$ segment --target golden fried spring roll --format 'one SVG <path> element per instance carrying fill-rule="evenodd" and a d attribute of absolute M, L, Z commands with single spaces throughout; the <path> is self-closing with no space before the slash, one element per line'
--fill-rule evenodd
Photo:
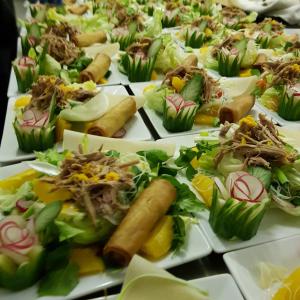
<path fill-rule="evenodd" d="M 233 101 L 221 107 L 219 111 L 219 118 L 221 123 L 225 123 L 225 121 L 232 123 L 238 122 L 241 118 L 248 114 L 254 105 L 255 101 L 255 97 L 251 95 L 243 95 L 235 97 Z"/>
<path fill-rule="evenodd" d="M 196 55 L 195 54 L 191 54 L 187 56 L 184 60 L 182 64 L 182 65 L 189 66 L 197 66 L 198 62 L 198 59 Z"/>
<path fill-rule="evenodd" d="M 68 7 L 68 11 L 73 14 L 79 15 L 83 15 L 88 10 L 88 6 L 84 4 L 78 5 L 79 4 L 74 4 Z"/>
<path fill-rule="evenodd" d="M 107 39 L 106 33 L 102 31 L 96 31 L 98 32 L 94 32 L 86 33 L 76 34 L 74 38 L 73 39 L 76 46 L 81 47 L 87 47 L 92 45 L 96 43 L 105 43 Z"/>
<path fill-rule="evenodd" d="M 111 63 L 111 60 L 109 56 L 105 54 L 101 53 L 99 53 L 88 67 L 82 71 L 81 70 L 80 77 L 80 81 L 83 82 L 90 80 L 94 81 L 96 83 L 105 76 L 105 75 L 108 71 Z"/>
<path fill-rule="evenodd" d="M 151 182 L 151 184 L 142 192 L 138 198 L 130 208 L 127 214 L 109 240 L 104 248 L 104 255 L 110 260 L 118 265 L 127 266 L 134 254 L 138 252 L 161 217 L 165 215 L 172 203 L 176 198 L 176 189 L 169 181 L 162 179 L 158 179 Z"/>
<path fill-rule="evenodd" d="M 97 120 L 89 124 L 87 130 L 85 131 L 89 134 L 103 136 L 107 137 L 111 137 L 123 127 L 126 123 L 135 113 L 137 109 L 135 100 L 131 97 L 127 97 Z"/>

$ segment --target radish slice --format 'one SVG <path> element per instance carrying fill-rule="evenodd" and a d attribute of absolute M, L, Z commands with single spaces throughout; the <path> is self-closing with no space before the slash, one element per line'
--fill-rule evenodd
<path fill-rule="evenodd" d="M 33 201 L 19 200 L 16 203 L 16 209 L 17 207 L 20 212 L 25 212 L 33 203 Z"/>
<path fill-rule="evenodd" d="M 258 202 L 267 197 L 268 195 L 263 185 L 259 179 L 253 176 L 246 172 L 240 171 L 234 172 L 229 174 L 226 181 L 226 187 L 230 192 L 230 196 L 240 201 Z"/>

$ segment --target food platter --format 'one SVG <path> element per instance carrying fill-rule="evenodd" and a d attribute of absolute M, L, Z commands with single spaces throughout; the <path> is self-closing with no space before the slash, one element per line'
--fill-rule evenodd
<path fill-rule="evenodd" d="M 243 299 L 238 288 L 230 274 L 220 274 L 218 275 L 205 277 L 191 280 L 189 283 L 204 290 L 208 292 L 209 296 L 213 299 L 219 300 L 226 299 L 232 297 L 237 300 L 241 300 Z M 107 297 L 97 298 L 99 300 L 116 300 L 117 296 L 112 295 Z M 214 288 L 218 285 L 218 289 Z"/>
<path fill-rule="evenodd" d="M 257 234 L 251 239 L 247 241 L 235 240 L 226 240 L 217 236 L 212 229 L 208 221 L 209 219 L 209 212 L 203 212 L 199 213 L 199 218 L 200 220 L 199 225 L 204 232 L 213 250 L 217 253 L 224 253 L 238 249 L 245 248 L 256 245 L 276 240 L 293 236 L 299 234 L 300 220 L 296 217 L 291 216 L 286 214 L 277 208 L 271 208 L 266 213 Z M 207 136 L 202 137 L 199 135 L 189 135 L 158 140 L 158 142 L 165 143 L 175 143 L 177 146 L 177 154 L 181 146 L 191 147 L 195 144 L 195 140 L 207 139 Z M 191 185 L 189 181 L 183 177 L 180 179 Z M 212 135 L 216 136 L 219 132 L 215 131 Z"/>
<path fill-rule="evenodd" d="M 6 290 L 0 289 L 0 296 L 15 300 L 20 299 L 21 295 L 23 300 L 38 299 L 45 299 L 49 300 L 60 299 L 72 299 L 83 296 L 89 293 L 95 292 L 121 283 L 124 276 L 124 270 L 120 269 L 104 272 L 104 273 L 87 276 L 82 277 L 79 283 L 73 291 L 66 297 L 45 297 L 37 298 L 37 290 L 35 286 L 22 291 L 13 293 Z M 187 242 L 186 246 L 182 254 L 175 255 L 172 253 L 155 264 L 162 268 L 169 268 L 207 256 L 211 252 L 211 248 L 200 228 L 196 225 L 192 225 Z M 28 170 L 28 163 L 24 162 L 18 164 L 0 168 L 0 179 L 17 174 L 24 170 Z"/>
<path fill-rule="evenodd" d="M 18 97 L 14 97 L 9 99 L 8 105 L 7 112 L 4 129 L 0 151 L 0 162 L 6 163 L 11 162 L 35 158 L 33 153 L 28 154 L 23 152 L 19 150 L 17 141 L 12 124 L 15 116 L 14 110 L 14 106 L 15 102 Z M 126 138 L 136 140 L 149 140 L 152 138 L 151 135 L 143 121 L 139 113 L 137 113 L 126 125 L 126 132 L 127 130 Z M 103 91 L 113 94 L 118 95 L 128 95 L 126 89 L 122 86 L 113 86 L 109 87 L 103 87 Z"/>
<path fill-rule="evenodd" d="M 65 0 L 60 4 L 26 3 L 25 20 L 20 20 L 16 59 L 12 62 L 8 90 L 8 102 L 0 151 L 0 175 L 0 299 L 51 300 L 89 298 L 114 293 L 100 300 L 130 300 L 151 299 L 152 293 L 176 300 L 215 300 L 232 299 L 283 300 L 287 285 L 299 289 L 300 259 L 297 246 L 300 242 L 300 147 L 299 140 L 300 118 L 300 29 L 288 27 L 277 18 L 260 15 L 265 9 L 260 4 L 251 11 L 246 1 L 235 1 L 236 8 L 229 1 L 161 0 L 97 1 Z M 290 8 L 283 9 L 283 20 L 291 21 Z"/>
<path fill-rule="evenodd" d="M 278 289 L 280 287 L 280 283 L 276 282 L 268 288 L 263 289 L 260 285 L 260 280 L 259 263 L 268 263 L 279 267 L 280 268 L 286 269 L 285 274 L 291 273 L 300 263 L 299 251 L 296 249 L 300 242 L 300 237 L 297 236 L 292 237 L 271 242 L 241 250 L 231 252 L 224 255 L 224 260 L 230 271 L 233 275 L 243 294 L 247 300 L 254 299 L 270 299 Z M 276 254 L 274 251 L 276 248 Z"/>

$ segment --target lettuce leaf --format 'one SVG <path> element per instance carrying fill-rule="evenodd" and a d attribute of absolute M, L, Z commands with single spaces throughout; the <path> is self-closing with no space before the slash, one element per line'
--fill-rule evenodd
<path fill-rule="evenodd" d="M 232 172 L 241 171 L 243 170 L 244 164 L 242 160 L 233 157 L 232 153 L 225 154 L 223 158 L 218 165 L 218 171 L 225 177 L 227 177 L 228 174 Z"/>
<path fill-rule="evenodd" d="M 252 40 L 250 40 L 247 44 L 246 50 L 242 59 L 241 63 L 241 67 L 244 68 L 248 68 L 252 67 L 252 66 L 255 62 L 257 58 L 257 54 L 258 55 L 256 43 Z"/>
<path fill-rule="evenodd" d="M 280 93 L 276 88 L 272 87 L 271 87 L 267 89 L 266 89 L 259 99 L 260 103 L 266 107 L 267 108 L 273 111 L 277 111 L 279 103 L 278 104 Z"/>
<path fill-rule="evenodd" d="M 156 87 L 152 89 L 145 92 L 144 95 L 146 99 L 146 104 L 149 108 L 154 110 L 158 113 L 161 114 L 163 113 L 164 105 L 165 100 L 168 95 L 172 94 L 172 91 L 167 88 L 168 87 L 163 86 L 161 87 Z"/>
<path fill-rule="evenodd" d="M 68 153 L 69 153 L 67 149 L 62 152 L 60 154 L 56 148 L 52 148 L 42 152 L 35 152 L 35 155 L 38 160 L 44 162 L 57 166 L 63 161 Z"/>
<path fill-rule="evenodd" d="M 162 31 L 162 22 L 163 14 L 162 10 L 158 9 L 157 8 L 154 12 L 152 20 L 150 22 L 146 28 L 143 34 L 145 36 L 150 37 L 154 37 L 152 38 L 159 36 Z"/>
<path fill-rule="evenodd" d="M 164 73 L 165 73 L 170 70 L 175 68 L 183 62 L 184 58 L 184 53 L 181 47 L 173 40 L 171 35 L 169 34 L 164 34 L 166 35 L 162 35 L 163 46 L 158 53 L 157 58 L 155 65 L 155 69 L 160 70 Z"/>

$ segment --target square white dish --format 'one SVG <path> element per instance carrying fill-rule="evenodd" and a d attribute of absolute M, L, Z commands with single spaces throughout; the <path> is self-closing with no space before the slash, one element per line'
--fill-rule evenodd
<path fill-rule="evenodd" d="M 213 249 L 217 253 L 223 253 L 238 249 L 244 248 L 292 236 L 296 235 L 300 235 L 300 218 L 289 215 L 277 208 L 271 208 L 266 212 L 256 235 L 251 239 L 247 241 L 235 240 L 231 240 L 231 241 L 223 239 L 217 236 L 212 229 L 208 221 L 210 212 L 206 211 L 199 213 L 199 226 L 201 227 Z M 195 139 L 201 139 L 200 135 L 188 135 L 184 136 L 176 137 L 159 140 L 156 142 L 161 142 L 165 143 L 167 142 L 176 144 L 176 151 L 175 158 L 179 153 L 180 146 L 192 147 L 194 144 Z M 188 184 L 193 189 L 190 182 L 185 178 L 181 177 L 180 180 Z M 198 193 L 194 191 L 196 195 Z"/>
<path fill-rule="evenodd" d="M 256 104 L 262 112 L 263 112 L 276 123 L 282 126 L 299 126 L 299 130 L 300 128 L 300 121 L 289 121 L 284 119 L 277 114 L 279 113 L 270 110 L 256 100 Z"/>
<path fill-rule="evenodd" d="M 7 96 L 8 98 L 16 96 L 22 94 L 18 91 L 18 87 L 16 77 L 12 67 L 11 70 L 9 82 L 9 84 L 7 92 Z M 110 76 L 108 78 L 106 83 L 99 86 L 106 86 L 117 85 L 121 84 L 121 82 L 120 75 L 116 72 L 114 67 L 112 63 L 110 69 L 111 73 Z"/>
<path fill-rule="evenodd" d="M 208 292 L 210 299 L 217 300 L 223 300 L 227 299 L 238 300 L 244 300 L 235 282 L 230 274 L 221 274 L 217 275 L 194 279 L 189 281 L 191 284 L 203 290 Z M 93 300 L 117 300 L 117 295 L 110 295 L 112 296 L 90 299 Z"/>
<path fill-rule="evenodd" d="M 18 299 L 27 300 L 37 299 L 46 300 L 63 300 L 72 299 L 86 295 L 121 283 L 124 276 L 124 270 L 112 270 L 99 274 L 81 277 L 79 283 L 75 288 L 68 296 L 60 297 L 44 297 L 38 298 L 37 294 L 36 285 L 25 290 L 13 293 L 0 288 L 0 299 L 20 300 Z M 191 227 L 185 248 L 182 254 L 176 255 L 172 253 L 156 263 L 160 268 L 171 268 L 206 256 L 210 254 L 212 250 L 204 235 L 198 225 L 194 224 Z M 14 175 L 29 168 L 26 162 L 0 168 L 0 179 Z"/>
<path fill-rule="evenodd" d="M 194 134 L 203 131 L 208 131 L 215 130 L 219 127 L 213 127 L 200 125 L 196 125 L 194 124 L 192 129 L 189 131 L 174 133 L 172 133 L 165 129 L 163 125 L 162 117 L 153 110 L 144 105 L 144 109 L 147 115 L 154 127 L 158 134 L 161 138 L 169 138 L 179 136 Z M 143 96 L 143 92 L 146 87 L 153 84 L 156 85 L 160 85 L 162 81 L 155 81 L 151 82 L 147 82 L 135 83 L 130 84 L 130 88 L 136 97 L 137 96 Z M 248 113 L 256 117 L 260 111 L 254 106 L 250 113 Z"/>
<path fill-rule="evenodd" d="M 31 159 L 35 157 L 34 153 L 25 153 L 20 150 L 19 149 L 17 140 L 12 123 L 13 123 L 15 116 L 14 106 L 15 102 L 18 97 L 10 98 L 8 102 L 7 110 L 3 133 L 0 149 L 0 162 L 5 163 L 24 160 Z M 125 125 L 126 132 L 125 139 L 138 140 L 151 140 L 152 138 L 150 133 L 142 119 L 138 111 L 133 118 Z M 105 92 L 118 95 L 128 95 L 126 89 L 122 86 L 107 86 L 102 88 Z"/>
<path fill-rule="evenodd" d="M 270 263 L 287 269 L 287 275 L 300 266 L 300 254 L 299 250 L 300 246 L 300 236 L 295 236 L 289 238 L 271 242 L 245 249 L 231 252 L 224 255 L 224 260 L 246 299 L 249 300 L 271 300 L 273 295 L 280 286 L 280 283 L 275 284 L 270 288 L 266 289 L 262 289 L 259 285 L 257 264 L 261 262 Z M 300 299 L 297 297 L 289 299 L 294 300 Z"/>

